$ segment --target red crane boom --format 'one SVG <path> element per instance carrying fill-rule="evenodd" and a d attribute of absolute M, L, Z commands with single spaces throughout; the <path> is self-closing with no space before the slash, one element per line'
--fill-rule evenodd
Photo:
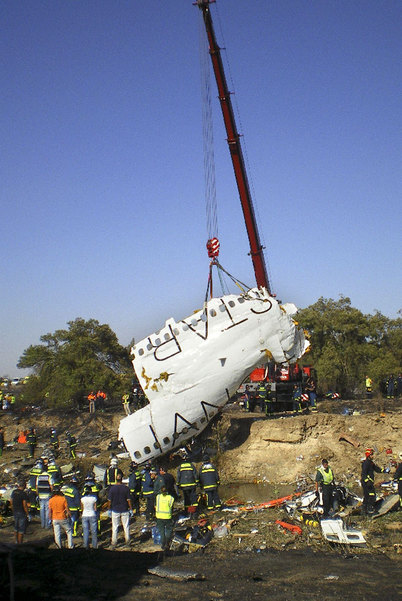
<path fill-rule="evenodd" d="M 254 211 L 243 154 L 240 142 L 240 137 L 237 131 L 230 93 L 228 89 L 219 46 L 217 44 L 210 11 L 209 5 L 212 0 L 197 0 L 196 3 L 202 12 L 208 40 L 211 59 L 217 84 L 220 103 L 227 135 L 227 140 L 231 157 L 238 189 L 250 246 L 250 253 L 253 264 L 257 286 L 264 287 L 271 293 L 268 275 Z"/>

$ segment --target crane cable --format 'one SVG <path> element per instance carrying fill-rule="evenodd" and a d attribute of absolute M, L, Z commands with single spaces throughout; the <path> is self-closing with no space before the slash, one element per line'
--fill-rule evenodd
<path fill-rule="evenodd" d="M 207 242 L 208 254 L 211 259 L 209 269 L 207 293 L 212 298 L 213 294 L 212 279 L 212 269 L 215 263 L 215 258 L 219 255 L 218 224 L 215 167 L 214 142 L 211 91 L 211 81 L 209 49 L 208 40 L 205 31 L 202 12 L 199 10 L 199 48 L 201 83 L 202 108 L 203 153 L 204 157 L 204 172 L 207 227 L 208 243 Z M 228 292 L 228 288 L 224 281 L 222 272 L 218 269 L 218 274 L 221 287 L 223 293 Z M 215 247 L 211 251 L 210 244 Z"/>
<path fill-rule="evenodd" d="M 199 38 L 201 81 L 203 142 L 205 191 L 207 226 L 207 231 L 208 239 L 217 238 L 218 234 L 217 206 L 214 149 L 213 125 L 212 120 L 211 85 L 209 57 L 209 49 L 208 42 L 204 27 L 202 12 L 199 10 Z"/>

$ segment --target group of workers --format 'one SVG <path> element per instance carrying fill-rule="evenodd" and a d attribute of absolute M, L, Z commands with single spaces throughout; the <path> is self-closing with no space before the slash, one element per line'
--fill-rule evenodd
<path fill-rule="evenodd" d="M 0 390 L 0 409 L 7 411 L 10 409 L 12 409 L 15 404 L 16 400 L 16 398 L 14 394 Z"/>
<path fill-rule="evenodd" d="M 402 375 L 400 372 L 397 377 L 393 375 L 395 374 L 391 374 L 381 383 L 380 387 L 383 393 L 387 399 L 398 399 L 402 397 Z M 371 399 L 373 395 L 374 384 L 372 378 L 368 375 L 366 375 L 365 379 L 366 399 Z"/>
<path fill-rule="evenodd" d="M 257 385 L 255 391 L 250 388 L 250 385 L 246 385 L 243 397 L 243 403 L 244 409 L 248 412 L 254 412 L 256 405 L 259 404 L 260 412 L 265 414 L 267 418 L 273 417 L 275 409 L 276 392 L 275 391 L 276 384 L 264 381 Z M 300 413 L 309 409 L 313 412 L 317 411 L 317 393 L 315 380 L 310 376 L 303 386 L 301 382 L 295 383 L 293 387 L 292 394 L 293 412 Z"/>
<path fill-rule="evenodd" d="M 390 467 L 380 468 L 374 461 L 374 449 L 368 447 L 365 452 L 365 458 L 362 462 L 361 471 L 361 485 L 363 489 L 363 501 L 362 505 L 363 513 L 367 515 L 374 515 L 376 512 L 376 494 L 374 484 L 375 473 L 390 473 Z M 331 511 L 334 507 L 334 501 L 336 501 L 336 484 L 334 472 L 330 466 L 327 459 L 323 459 L 321 465 L 317 470 L 315 482 L 316 484 L 316 492 L 323 508 L 323 517 L 328 517 Z M 402 451 L 399 455 L 399 463 L 392 478 L 397 483 L 400 505 L 402 508 Z"/>
<path fill-rule="evenodd" d="M 93 391 L 90 392 L 87 397 L 88 403 L 89 413 L 91 414 L 95 413 L 97 407 L 102 413 L 105 408 L 105 403 L 107 396 L 103 390 L 99 389 L 96 393 Z"/>
<path fill-rule="evenodd" d="M 32 516 L 39 514 L 42 529 L 50 529 L 53 525 L 54 539 L 57 547 L 62 548 L 62 533 L 66 535 L 68 548 L 74 548 L 73 538 L 78 536 L 78 527 L 81 519 L 84 548 L 89 548 L 90 540 L 93 548 L 97 548 L 100 529 L 100 509 L 106 507 L 112 523 L 111 547 L 116 548 L 119 527 L 122 526 L 126 545 L 130 544 L 129 524 L 131 519 L 140 514 L 140 498 L 145 500 L 145 515 L 148 520 L 156 520 L 156 526 L 159 532 L 162 548 L 166 549 L 173 532 L 173 505 L 183 493 L 185 512 L 197 515 L 200 499 L 205 497 L 207 509 L 219 509 L 222 505 L 218 494 L 219 476 L 217 469 L 206 454 L 199 470 L 186 457 L 177 468 L 177 479 L 162 467 L 157 467 L 148 463 L 143 468 L 134 462 L 130 463 L 127 486 L 123 483 L 124 475 L 118 464 L 118 459 L 113 455 L 109 466 L 105 470 L 102 484 L 96 480 L 93 472 L 88 473 L 82 483 L 75 472 L 65 482 L 55 456 L 59 449 L 59 440 L 56 429 L 52 428 L 50 434 L 50 449 L 34 462 L 27 479 L 20 478 L 11 498 L 15 528 L 15 541 L 21 544 L 29 522 Z M 76 440 L 68 431 L 67 438 Z M 75 453 L 75 444 L 69 451 Z"/>
<path fill-rule="evenodd" d="M 143 466 L 131 461 L 126 486 L 123 482 L 124 475 L 118 463 L 118 458 L 113 455 L 109 466 L 105 469 L 102 484 L 96 480 L 93 471 L 87 474 L 84 481 L 80 481 L 74 471 L 68 482 L 64 481 L 56 460 L 61 446 L 56 428 L 51 427 L 49 438 L 50 450 L 37 459 L 29 473 L 28 483 L 22 478 L 12 496 L 16 542 L 22 543 L 29 516 L 39 513 L 42 528 L 48 529 L 53 525 L 55 542 L 58 547 L 62 547 L 61 536 L 65 532 L 69 549 L 73 546 L 73 538 L 77 536 L 79 523 L 81 518 L 84 548 L 88 548 L 91 540 L 92 547 L 97 548 L 100 529 L 100 508 L 107 506 L 112 523 L 112 549 L 116 546 L 119 527 L 123 528 L 126 544 L 130 543 L 129 523 L 131 519 L 140 514 L 140 498 L 145 502 L 145 515 L 148 521 L 156 519 L 156 526 L 160 534 L 162 547 L 167 548 L 173 529 L 173 506 L 182 494 L 186 515 L 197 517 L 201 511 L 222 509 L 222 504 L 218 490 L 220 483 L 219 473 L 208 455 L 202 456 L 202 463 L 198 470 L 185 452 L 175 474 L 177 479 L 162 466 L 156 466 L 149 462 Z M 374 473 L 390 473 L 390 467 L 380 468 L 374 461 L 374 449 L 367 448 L 361 469 L 361 483 L 363 490 L 363 512 L 370 516 L 376 512 L 376 495 L 374 485 Z M 323 518 L 330 516 L 336 500 L 337 487 L 334 473 L 326 458 L 316 472 L 316 492 L 323 510 Z M 37 440 L 35 429 L 29 428 L 26 438 L 30 458 L 34 457 Z M 68 430 L 65 434 L 71 460 L 76 458 L 77 439 Z M 402 452 L 393 478 L 397 483 L 402 507 Z M 4 432 L 0 427 L 2 444 L 4 446 Z"/>

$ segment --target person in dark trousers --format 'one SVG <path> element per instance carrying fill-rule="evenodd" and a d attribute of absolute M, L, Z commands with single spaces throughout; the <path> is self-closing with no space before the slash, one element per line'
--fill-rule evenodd
<path fill-rule="evenodd" d="M 56 458 L 58 453 L 59 447 L 59 441 L 57 432 L 55 428 L 51 428 L 50 439 L 50 443 L 53 450 L 55 456 Z"/>
<path fill-rule="evenodd" d="M 318 497 L 321 488 L 323 511 L 324 509 L 323 518 L 328 517 L 329 513 L 332 508 L 333 504 L 333 495 L 335 484 L 335 480 L 334 475 L 332 470 L 329 466 L 327 459 L 322 459 L 322 464 L 317 470 L 315 482 L 316 482 L 316 492 Z"/>
<path fill-rule="evenodd" d="M 398 488 L 398 492 L 400 500 L 400 506 L 399 508 L 401 511 L 402 507 L 402 452 L 400 452 L 399 455 L 399 463 L 396 469 L 393 479 L 397 484 Z"/>
<path fill-rule="evenodd" d="M 71 433 L 70 432 L 66 432 L 67 442 L 69 450 L 69 454 L 70 458 L 75 459 L 76 459 L 76 451 L 77 441 L 75 436 L 71 435 Z"/>
<path fill-rule="evenodd" d="M 17 544 L 23 543 L 23 539 L 27 529 L 29 512 L 28 503 L 28 496 L 26 490 L 26 483 L 23 479 L 18 482 L 18 488 L 13 491 L 11 495 L 11 506 L 13 513 L 14 520 L 15 540 Z"/>
<path fill-rule="evenodd" d="M 293 389 L 292 397 L 293 401 L 293 412 L 296 413 L 302 413 L 301 396 L 302 398 L 302 389 L 301 384 L 294 384 Z"/>
<path fill-rule="evenodd" d="M 155 500 L 157 495 L 161 492 L 163 486 L 165 486 L 165 481 L 161 473 L 159 468 L 158 470 L 157 468 L 157 473 L 156 477 L 154 481 L 154 490 Z"/>
<path fill-rule="evenodd" d="M 252 412 L 254 411 L 255 401 L 254 393 L 250 390 L 248 385 L 246 385 L 244 395 L 243 397 L 244 401 L 244 407 L 247 412 Z"/>
<path fill-rule="evenodd" d="M 72 528 L 72 532 L 73 538 L 77 536 L 79 517 L 81 502 L 81 496 L 78 489 L 78 479 L 76 476 L 72 476 L 70 482 L 70 483 L 67 487 L 63 487 L 63 492 L 66 499 L 71 518 Z"/>
<path fill-rule="evenodd" d="M 132 508 L 134 515 L 140 515 L 140 506 L 141 484 L 142 478 L 140 470 L 137 463 L 131 462 L 129 470 L 129 481 L 128 483 Z"/>
<path fill-rule="evenodd" d="M 213 508 L 220 509 L 222 505 L 218 492 L 218 487 L 220 483 L 219 475 L 216 467 L 212 464 L 208 455 L 203 456 L 203 462 L 199 472 L 199 479 L 200 485 L 207 496 L 207 509 L 212 510 Z"/>
<path fill-rule="evenodd" d="M 160 473 L 164 481 L 168 494 L 174 497 L 175 501 L 179 498 L 177 493 L 175 479 L 173 475 L 168 472 L 162 467 L 160 467 Z"/>
<path fill-rule="evenodd" d="M 63 482 L 61 471 L 59 467 L 56 463 L 54 459 L 52 457 L 48 463 L 47 470 L 50 476 L 50 479 L 52 486 L 55 485 L 61 486 Z"/>
<path fill-rule="evenodd" d="M 29 451 L 29 458 L 33 458 L 34 456 L 36 446 L 37 442 L 37 437 L 34 428 L 30 428 L 27 436 L 26 439 L 28 445 Z"/>
<path fill-rule="evenodd" d="M 402 374 L 400 373 L 399 372 L 397 379 L 397 397 L 398 399 L 402 397 Z"/>
<path fill-rule="evenodd" d="M 0 426 L 0 456 L 2 456 L 4 447 L 5 440 L 4 439 L 4 431 L 3 427 Z"/>
<path fill-rule="evenodd" d="M 317 400 L 316 383 L 313 377 L 311 376 L 306 380 L 305 390 L 308 394 L 310 407 L 313 412 L 317 411 L 317 406 L 316 402 Z"/>
<path fill-rule="evenodd" d="M 386 386 L 387 390 L 387 398 L 389 399 L 394 398 L 395 394 L 395 381 L 394 376 L 392 373 L 387 380 Z"/>
<path fill-rule="evenodd" d="M 105 470 L 104 479 L 104 486 L 106 490 L 111 486 L 117 483 L 117 476 L 119 475 L 123 476 L 123 472 L 118 466 L 118 462 L 117 458 L 113 457 L 110 463 L 110 467 Z"/>
<path fill-rule="evenodd" d="M 183 492 L 185 510 L 189 513 L 195 513 L 197 510 L 198 504 L 196 491 L 198 482 L 198 477 L 196 469 L 190 461 L 184 460 L 177 469 L 177 476 L 176 480 L 178 488 Z"/>
<path fill-rule="evenodd" d="M 380 468 L 373 461 L 374 451 L 371 447 L 365 450 L 365 459 L 362 463 L 361 480 L 364 495 L 363 504 L 363 512 L 369 515 L 375 513 L 375 509 L 376 495 L 374 487 L 374 472 L 381 473 L 389 473 L 390 469 L 388 468 Z"/>
<path fill-rule="evenodd" d="M 146 518 L 151 520 L 154 516 L 155 506 L 155 501 L 154 482 L 157 476 L 157 470 L 153 467 L 147 466 L 143 472 L 142 477 L 142 494 L 146 502 Z"/>
<path fill-rule="evenodd" d="M 258 386 L 257 388 L 257 392 L 259 403 L 261 413 L 265 413 L 265 408 L 267 395 L 268 389 L 267 391 L 267 386 L 265 382 L 261 382 Z"/>
<path fill-rule="evenodd" d="M 168 493 L 166 486 L 162 485 L 161 491 L 156 497 L 156 505 L 155 509 L 156 521 L 156 526 L 161 538 L 160 542 L 163 552 L 168 548 L 170 540 L 172 536 L 173 528 L 173 519 L 172 515 L 173 511 L 174 497 Z"/>

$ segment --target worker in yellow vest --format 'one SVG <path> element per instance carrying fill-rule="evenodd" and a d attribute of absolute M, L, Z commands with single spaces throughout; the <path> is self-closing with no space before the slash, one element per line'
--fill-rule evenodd
<path fill-rule="evenodd" d="M 316 478 L 316 492 L 319 497 L 319 488 L 321 489 L 322 495 L 322 503 L 324 512 L 323 516 L 326 517 L 328 516 L 333 504 L 333 493 L 335 484 L 335 480 L 334 475 L 332 470 L 329 466 L 327 459 L 322 459 L 322 465 L 317 469 Z"/>
<path fill-rule="evenodd" d="M 172 518 L 173 511 L 174 497 L 167 492 L 166 486 L 162 486 L 160 494 L 156 495 L 155 512 L 157 529 L 160 535 L 160 543 L 163 551 L 167 550 L 172 535 L 173 527 L 173 516 Z"/>
<path fill-rule="evenodd" d="M 366 394 L 366 399 L 370 399 L 372 398 L 372 394 L 373 382 L 371 378 L 367 375 L 366 376 L 365 380 Z"/>

